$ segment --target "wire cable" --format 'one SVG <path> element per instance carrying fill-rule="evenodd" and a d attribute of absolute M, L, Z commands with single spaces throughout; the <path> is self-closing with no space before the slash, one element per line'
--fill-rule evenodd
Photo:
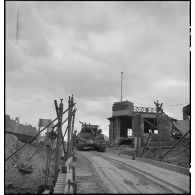
<path fill-rule="evenodd" d="M 163 105 L 165 107 L 178 106 L 184 105 L 188 105 L 190 103 L 182 103 L 174 104 L 170 104 L 166 105 L 164 102 Z M 133 102 L 138 105 L 142 105 L 148 107 L 152 107 L 155 105 L 148 105 L 136 102 Z"/>
<path fill-rule="evenodd" d="M 176 104 L 168 105 L 164 105 L 168 107 L 169 106 L 175 106 L 186 105 L 190 103 L 179 103 L 181 104 Z"/>

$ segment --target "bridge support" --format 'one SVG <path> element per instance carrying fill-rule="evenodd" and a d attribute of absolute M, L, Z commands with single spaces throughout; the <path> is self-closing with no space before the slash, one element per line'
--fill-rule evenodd
<path fill-rule="evenodd" d="M 61 152 L 60 148 L 62 140 L 61 133 L 62 135 L 62 119 L 63 111 L 63 107 L 62 98 L 61 100 L 61 104 L 60 102 L 59 109 L 57 103 L 56 99 L 54 102 L 55 102 L 56 111 L 58 119 L 57 137 L 56 152 L 55 157 L 55 161 L 54 176 L 54 180 L 58 179 L 57 178 L 57 177 L 59 170 L 59 162 L 61 153 L 60 150 Z"/>

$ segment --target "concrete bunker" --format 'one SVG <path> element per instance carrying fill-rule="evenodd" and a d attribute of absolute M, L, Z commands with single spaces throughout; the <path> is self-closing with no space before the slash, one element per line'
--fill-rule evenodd
<path fill-rule="evenodd" d="M 139 137 L 140 137 L 142 141 L 140 141 L 140 147 L 142 147 L 146 141 L 149 133 L 151 129 L 153 134 L 157 134 L 157 129 L 153 128 L 152 127 L 147 121 L 148 121 L 156 126 L 157 125 L 156 116 L 156 110 L 155 108 L 147 107 L 135 107 L 133 103 L 128 101 L 122 101 L 120 102 L 115 102 L 112 107 L 112 117 L 108 118 L 110 122 L 109 129 L 109 137 L 110 141 L 114 141 L 117 138 Z M 169 121 L 161 115 L 160 114 L 159 128 L 162 129 L 167 132 L 171 135 L 171 129 L 172 127 Z M 164 140 L 170 140 L 169 136 L 166 136 L 168 135 L 162 133 L 161 136 Z"/>
<path fill-rule="evenodd" d="M 123 116 L 119 117 L 119 119 L 121 124 L 120 137 L 127 137 L 131 136 L 128 134 L 130 134 L 130 130 L 132 130 L 132 117 L 130 116 Z"/>

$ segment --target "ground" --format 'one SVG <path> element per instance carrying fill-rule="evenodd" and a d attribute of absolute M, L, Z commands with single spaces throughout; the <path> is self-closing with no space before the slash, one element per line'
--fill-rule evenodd
<path fill-rule="evenodd" d="M 76 179 L 78 186 L 78 194 L 89 193 L 87 194 L 108 193 L 189 193 L 189 176 L 171 171 L 133 160 L 131 157 L 126 156 L 126 157 L 119 155 L 120 151 L 123 154 L 125 150 L 129 155 L 133 155 L 133 149 L 128 148 L 120 148 L 120 150 L 116 150 L 112 148 L 108 148 L 103 153 L 92 150 L 80 151 L 76 151 L 78 155 L 77 161 L 74 163 L 76 170 Z M 35 152 L 35 146 L 32 144 L 25 147 L 16 155 L 5 162 L 5 193 L 12 193 L 19 194 L 30 193 L 35 194 L 39 192 L 40 187 L 44 185 L 43 170 L 46 164 L 46 154 L 43 149 L 35 155 L 31 160 L 28 160 L 31 155 Z M 6 135 L 5 146 L 5 158 L 11 154 L 19 147 L 24 144 L 16 140 L 16 136 L 10 135 Z M 182 154 L 183 149 L 175 149 L 172 154 L 168 155 L 167 162 L 168 160 L 173 164 L 178 162 L 183 165 L 187 164 L 185 159 L 189 158 L 189 153 L 183 152 Z M 25 164 L 33 166 L 33 173 L 24 175 L 19 172 L 17 167 L 21 162 Z M 156 156 L 156 151 L 151 152 L 146 151 L 145 156 L 152 158 Z M 178 158 L 178 154 L 180 154 L 180 158 Z"/>
<path fill-rule="evenodd" d="M 76 171 L 76 179 L 78 187 L 78 189 L 77 193 L 79 194 L 88 193 L 88 194 L 95 193 L 99 194 L 100 193 L 109 193 L 109 191 L 104 184 L 104 183 L 101 179 L 101 178 L 97 173 L 91 161 L 84 155 L 81 154 L 83 153 L 79 153 L 77 160 L 74 164 Z M 90 152 L 90 150 L 87 151 Z"/>
<path fill-rule="evenodd" d="M 175 148 L 171 151 L 163 158 L 162 162 L 164 162 L 180 166 L 187 168 L 191 167 L 190 166 L 190 150 L 186 148 L 178 147 L 179 148 Z M 157 149 L 147 150 L 145 151 L 143 157 L 143 158 L 147 158 L 157 160 L 158 154 L 158 149 L 156 148 Z M 168 150 L 169 149 L 161 149 L 161 155 L 165 154 Z"/>
<path fill-rule="evenodd" d="M 76 168 L 76 180 L 78 183 L 78 194 L 87 193 L 93 194 L 96 193 L 155 193 L 189 193 L 189 189 L 190 177 L 186 175 L 168 170 L 148 164 L 143 163 L 138 161 L 132 160 L 128 157 L 121 156 L 110 152 L 101 153 L 96 151 L 90 150 L 85 151 L 77 151 L 78 156 L 78 160 L 74 163 Z"/>
<path fill-rule="evenodd" d="M 176 147 L 165 156 L 162 160 L 162 162 L 166 162 L 167 163 L 172 164 L 183 167 L 188 168 L 190 167 L 190 149 L 188 148 L 180 147 Z M 127 146 L 122 146 L 118 148 L 108 148 L 109 152 L 118 153 L 124 154 L 132 156 L 134 152 L 134 148 L 130 148 Z M 149 159 L 158 160 L 158 154 L 159 156 L 158 150 L 157 146 L 156 148 L 146 149 L 141 157 Z M 169 149 L 161 149 L 161 155 L 165 154 Z"/>
<path fill-rule="evenodd" d="M 43 151 L 41 151 L 34 155 L 34 157 L 30 160 L 28 160 L 30 156 L 34 153 L 36 149 L 33 145 L 28 145 L 25 147 L 18 153 L 5 162 L 5 193 L 9 193 L 22 194 L 29 193 L 34 194 L 38 193 L 39 189 L 41 185 L 44 185 L 44 181 L 42 169 L 46 164 L 46 156 Z M 11 154 L 19 147 L 24 144 L 24 143 L 17 141 L 16 137 L 13 135 L 6 134 L 5 145 L 5 158 L 6 158 Z M 23 174 L 19 172 L 18 167 L 21 163 L 23 163 L 27 165 L 32 165 L 34 171 L 30 174 Z"/>

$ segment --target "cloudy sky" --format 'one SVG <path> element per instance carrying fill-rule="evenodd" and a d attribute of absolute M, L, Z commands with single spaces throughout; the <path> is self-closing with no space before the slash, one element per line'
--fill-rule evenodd
<path fill-rule="evenodd" d="M 27 123 L 37 127 L 39 118 L 56 118 L 54 100 L 64 98 L 64 107 L 67 108 L 68 95 L 74 94 L 77 110 L 75 127 L 80 130 L 79 120 L 101 125 L 100 126 L 107 136 L 109 120 L 105 119 L 112 115 L 112 103 L 120 100 L 120 80 L 121 72 L 124 71 L 123 84 L 123 100 L 128 100 L 134 102 L 135 106 L 154 106 L 154 101 L 158 100 L 164 104 L 164 111 L 171 116 L 178 119 L 182 119 L 182 107 L 189 103 L 189 2 L 136 2 L 64 2 L 18 2 L 11 2 L 7 1 L 6 7 L 6 113 L 13 117 L 19 116 L 21 123 Z M 18 35 L 16 40 L 17 18 L 18 9 Z"/>

